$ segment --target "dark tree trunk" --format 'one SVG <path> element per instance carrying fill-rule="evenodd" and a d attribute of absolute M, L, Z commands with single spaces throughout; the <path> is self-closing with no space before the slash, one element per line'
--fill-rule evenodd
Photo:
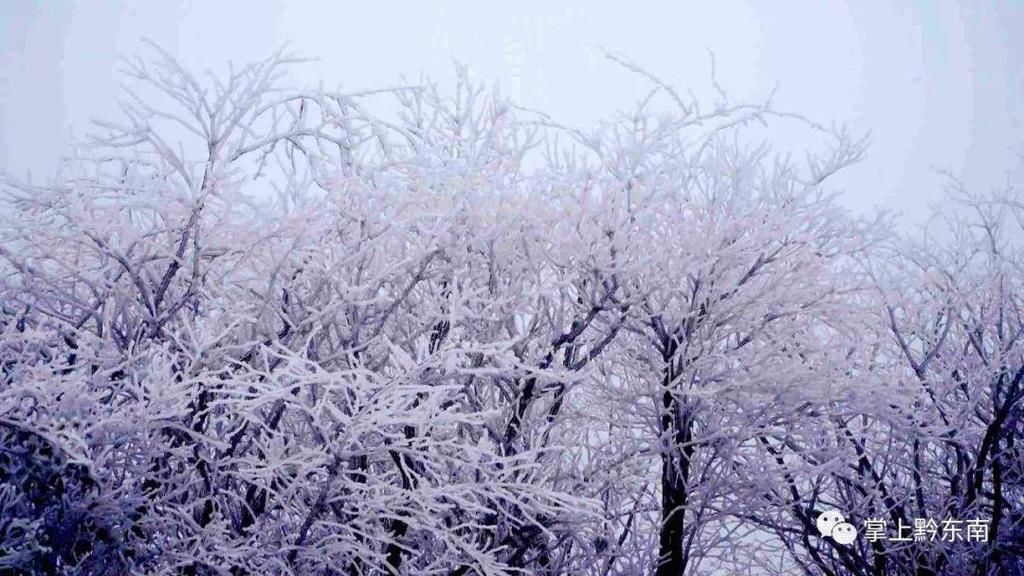
<path fill-rule="evenodd" d="M 677 384 L 676 379 L 678 372 L 675 356 L 679 343 L 671 337 L 662 350 L 666 365 L 663 378 L 661 428 L 662 436 L 669 438 L 669 444 L 662 449 L 662 465 L 661 484 L 662 498 L 661 523 L 659 537 L 659 561 L 656 574 L 660 576 L 678 576 L 684 573 L 688 560 L 685 551 L 685 514 L 688 501 L 688 483 L 693 452 L 692 439 L 692 418 L 678 397 L 672 393 Z"/>

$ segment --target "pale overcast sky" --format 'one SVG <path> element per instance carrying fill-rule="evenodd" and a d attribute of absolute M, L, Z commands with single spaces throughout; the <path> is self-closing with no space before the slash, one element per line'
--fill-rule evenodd
<path fill-rule="evenodd" d="M 141 38 L 153 39 L 194 69 L 222 69 L 226 61 L 242 62 L 264 57 L 286 40 L 295 51 L 320 60 L 296 70 L 295 83 L 364 88 L 395 84 L 401 74 L 415 79 L 421 72 L 442 80 L 451 77 L 453 58 L 467 64 L 477 80 L 500 83 L 503 92 L 525 106 L 541 109 L 568 123 L 586 125 L 629 105 L 647 86 L 599 56 L 601 47 L 624 54 L 678 87 L 708 87 L 708 49 L 716 53 L 719 79 L 735 98 L 762 98 L 778 85 L 776 104 L 821 121 L 847 123 L 855 133 L 871 132 L 870 156 L 839 180 L 849 205 L 858 209 L 880 206 L 902 211 L 915 220 L 923 204 L 941 199 L 940 180 L 931 169 L 938 165 L 963 175 L 969 184 L 988 187 L 1002 183 L 1022 148 L 1024 77 L 1024 3 L 968 1 L 862 2 L 592 2 L 283 2 L 121 1 L 35 2 L 8 0 L 0 4 L 0 170 L 45 179 L 67 147 L 69 133 L 84 136 L 91 118 L 115 116 L 118 58 L 143 52 Z"/>

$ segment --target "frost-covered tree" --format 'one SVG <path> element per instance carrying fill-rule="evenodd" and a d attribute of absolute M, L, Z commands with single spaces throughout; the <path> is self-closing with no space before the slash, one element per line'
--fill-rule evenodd
<path fill-rule="evenodd" d="M 733 105 L 724 96 L 709 111 L 621 58 L 624 65 L 654 82 L 654 92 L 636 111 L 596 135 L 577 135 L 600 165 L 599 187 L 614 200 L 606 231 L 613 250 L 606 259 L 624 293 L 619 298 L 630 306 L 625 331 L 593 397 L 592 419 L 613 421 L 599 442 L 597 465 L 615 464 L 618 476 L 601 496 L 612 520 L 601 542 L 606 572 L 631 571 L 682 574 L 755 566 L 763 552 L 764 527 L 751 519 L 763 515 L 763 472 L 773 467 L 775 446 L 798 432 L 808 408 L 833 394 L 844 359 L 835 349 L 855 331 L 849 301 L 863 286 L 849 276 L 857 258 L 878 238 L 874 226 L 846 216 L 823 187 L 827 177 L 860 158 L 862 147 L 841 131 L 830 131 L 792 116 L 774 112 L 769 105 Z M 771 148 L 748 134 L 747 125 L 772 120 L 798 122 L 827 137 L 832 149 L 800 166 L 771 153 Z M 656 114 L 649 111 L 658 95 L 668 96 L 669 113 Z"/>
<path fill-rule="evenodd" d="M 551 300 L 562 282 L 537 243 L 521 241 L 559 216 L 532 214 L 518 161 L 531 142 L 502 102 L 463 84 L 452 99 L 427 86 L 394 93 L 404 110 L 396 123 L 374 119 L 361 108 L 360 95 L 284 90 L 279 81 L 290 59 L 280 56 L 204 84 L 163 54 L 154 65 L 133 64 L 125 125 L 104 124 L 109 131 L 81 150 L 57 184 L 43 188 L 10 181 L 4 191 L 4 385 L 0 399 L 7 434 L 42 445 L 86 480 L 108 526 L 88 525 L 109 570 L 184 573 L 504 573 L 513 567 L 556 561 L 526 555 L 550 547 L 539 540 L 574 535 L 590 504 L 554 487 L 542 462 L 549 447 L 526 439 L 525 412 L 540 394 L 538 381 L 559 348 L 584 341 L 593 322 Z M 59 570 L 92 573 L 96 552 L 89 544 L 68 554 L 36 541 L 2 557 L 14 567 L 34 553 Z M 10 507 L 29 523 L 41 509 L 18 494 Z M 35 527 L 5 526 L 21 535 Z M 34 474 L 15 464 L 10 474 Z"/>
<path fill-rule="evenodd" d="M 953 179 L 952 206 L 936 215 L 922 240 L 896 234 L 861 263 L 870 275 L 875 295 L 861 301 L 862 332 L 851 343 L 846 368 L 851 391 L 817 407 L 804 426 L 820 431 L 819 438 L 798 439 L 776 448 L 783 480 L 776 492 L 791 504 L 790 518 L 779 517 L 774 528 L 784 540 L 787 529 L 806 514 L 838 509 L 861 526 L 874 522 L 881 535 L 860 537 L 853 546 L 839 546 L 827 540 L 793 538 L 792 555 L 809 574 L 1018 574 L 1021 567 L 1021 473 L 1022 375 L 1020 299 L 1020 203 L 1011 189 L 987 195 L 971 194 Z M 979 521 L 985 535 L 967 539 L 968 522 Z"/>
<path fill-rule="evenodd" d="M 3 180 L 0 206 L 0 573 L 313 574 L 873 574 L 1013 573 L 1021 525 L 1019 245 L 1007 228 L 1022 211 L 1016 197 L 968 198 L 976 216 L 951 226 L 953 241 L 909 247 L 892 241 L 884 220 L 857 220 L 837 207 L 826 180 L 862 156 L 863 143 L 766 105 L 734 104 L 724 96 L 703 107 L 619 56 L 611 57 L 652 85 L 638 108 L 589 130 L 569 128 L 470 83 L 464 70 L 450 92 L 430 82 L 362 93 L 287 88 L 286 71 L 298 61 L 283 54 L 220 76 L 199 79 L 158 49 L 153 60 L 129 62 L 122 117 L 75 151 L 51 185 Z M 862 540 L 848 548 L 816 536 L 814 518 L 833 507 L 858 520 L 932 515 L 992 517 L 991 542 L 983 547 L 905 547 Z M 824 149 L 798 164 L 769 147 L 772 125 L 795 122 L 824 138 Z"/>
<path fill-rule="evenodd" d="M 880 264 L 878 277 L 891 357 L 907 401 L 892 407 L 881 433 L 890 438 L 883 447 L 870 431 L 862 441 L 865 457 L 895 462 L 889 469 L 879 473 L 865 511 L 894 524 L 913 518 L 982 519 L 988 532 L 983 544 L 945 543 L 921 547 L 894 547 L 875 550 L 874 563 L 896 573 L 939 574 L 943 573 L 1010 574 L 1020 572 L 1023 500 L 1020 441 L 1024 412 L 1024 359 L 1021 340 L 1024 330 L 1020 310 L 1022 209 L 1013 189 L 982 195 L 969 192 L 958 182 L 951 178 L 952 209 L 940 214 L 923 242 L 908 242 L 894 249 L 887 268 Z"/>

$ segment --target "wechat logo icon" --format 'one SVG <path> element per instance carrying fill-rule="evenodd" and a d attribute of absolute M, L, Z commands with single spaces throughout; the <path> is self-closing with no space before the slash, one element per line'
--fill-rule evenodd
<path fill-rule="evenodd" d="M 830 537 L 837 543 L 843 545 L 849 545 L 856 539 L 857 533 L 856 528 L 851 524 L 846 522 L 842 514 L 836 511 L 825 511 L 817 517 L 816 526 L 822 537 Z"/>

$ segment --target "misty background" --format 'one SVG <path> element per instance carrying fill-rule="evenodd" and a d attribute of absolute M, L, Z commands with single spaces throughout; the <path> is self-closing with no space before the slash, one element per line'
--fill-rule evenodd
<path fill-rule="evenodd" d="M 844 191 L 843 202 L 858 211 L 881 207 L 902 212 L 910 222 L 921 222 L 929 204 L 942 200 L 942 179 L 933 169 L 947 168 L 978 189 L 1002 186 L 1021 149 L 1024 39 L 1013 33 L 1024 25 L 1024 3 L 928 1 L 903 3 L 778 3 L 758 2 L 680 3 L 518 2 L 512 5 L 459 2 L 198 2 L 179 0 L 154 3 L 116 2 L 3 2 L 0 7 L 0 167 L 11 175 L 47 180 L 72 138 L 86 136 L 91 119 L 116 117 L 120 59 L 145 53 L 143 38 L 156 42 L 194 70 L 224 71 L 226 63 L 261 59 L 286 42 L 291 51 L 318 60 L 296 68 L 294 85 L 360 89 L 397 85 L 402 75 L 415 82 L 422 73 L 443 83 L 453 79 L 455 59 L 467 66 L 474 80 L 500 86 L 503 93 L 521 105 L 543 111 L 568 124 L 585 127 L 628 107 L 649 88 L 645 82 L 603 58 L 602 50 L 620 52 L 678 88 L 704 95 L 710 89 L 709 50 L 716 55 L 718 80 L 735 100 L 762 100 L 776 87 L 775 106 L 823 122 L 846 123 L 854 134 L 871 134 L 867 160 L 840 175 L 832 185 Z"/>

